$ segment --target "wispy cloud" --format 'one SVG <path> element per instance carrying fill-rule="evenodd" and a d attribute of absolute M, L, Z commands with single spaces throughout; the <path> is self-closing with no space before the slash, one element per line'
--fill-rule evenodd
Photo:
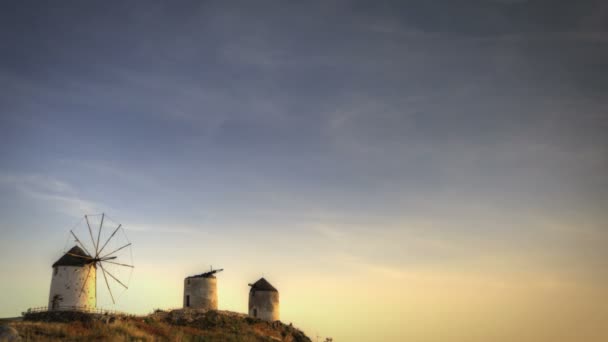
<path fill-rule="evenodd" d="M 52 177 L 39 174 L 14 174 L 0 173 L 0 184 L 6 186 L 12 186 L 23 196 L 27 198 L 41 203 L 45 206 L 67 215 L 75 217 L 80 217 L 84 213 L 95 213 L 103 211 L 106 206 L 80 197 L 76 189 L 71 185 L 61 180 L 56 179 Z"/>

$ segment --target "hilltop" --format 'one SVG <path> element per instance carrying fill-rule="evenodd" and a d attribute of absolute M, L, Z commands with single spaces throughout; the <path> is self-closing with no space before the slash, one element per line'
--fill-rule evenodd
<path fill-rule="evenodd" d="M 5 323 L 19 334 L 22 341 L 78 341 L 101 340 L 126 341 L 264 341 L 307 342 L 311 341 L 303 332 L 295 328 L 291 324 L 287 325 L 279 321 L 273 322 L 268 322 L 252 318 L 244 314 L 225 311 L 186 310 L 158 311 L 146 316 L 112 315 L 108 314 L 104 315 L 72 312 L 47 312 L 26 314 L 21 321 L 16 320 Z M 6 327 L 5 331 L 12 330 Z"/>

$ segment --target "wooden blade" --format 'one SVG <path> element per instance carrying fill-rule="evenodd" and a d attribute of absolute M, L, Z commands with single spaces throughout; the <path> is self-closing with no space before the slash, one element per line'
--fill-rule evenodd
<path fill-rule="evenodd" d="M 108 283 L 106 275 L 105 270 L 101 264 L 101 263 L 99 264 L 102 270 L 102 274 L 103 274 L 106 285 L 111 297 L 113 304 L 115 304 L 115 301 L 111 290 Z"/>
<path fill-rule="evenodd" d="M 102 247 L 99 251 L 99 254 L 101 254 L 101 253 L 111 239 L 121 227 L 122 226 L 120 223 L 119 225 L 114 231 L 111 235 L 106 241 Z"/>
<path fill-rule="evenodd" d="M 91 265 L 88 270 L 87 274 L 82 286 L 81 290 L 79 294 L 79 297 L 83 295 L 82 294 L 87 283 L 88 278 L 90 274 L 91 270 L 94 266 Z"/>
<path fill-rule="evenodd" d="M 109 253 L 102 257 L 102 258 L 106 258 L 111 255 L 131 245 L 131 243 L 129 243 L 117 249 L 110 253 Z"/>
<path fill-rule="evenodd" d="M 108 271 L 105 271 L 106 273 L 112 277 L 112 278 L 126 289 L 127 289 L 129 288 L 118 279 L 114 276 Z"/>
<path fill-rule="evenodd" d="M 122 266 L 133 268 L 135 267 L 132 265 L 125 264 L 109 261 L 107 259 L 105 260 L 101 260 L 101 261 L 117 265 Z"/>
<path fill-rule="evenodd" d="M 95 247 L 96 249 L 96 253 L 97 253 L 95 257 L 97 258 L 98 257 L 99 249 L 98 250 L 99 246 L 100 234 L 101 234 L 103 223 L 105 214 L 103 212 L 102 214 L 101 221 L 98 232 L 98 236 L 97 243 Z"/>
<path fill-rule="evenodd" d="M 78 238 L 72 230 L 70 230 L 71 235 L 72 234 L 76 241 L 83 249 L 88 255 L 92 255 L 91 254 L 86 248 L 82 242 Z"/>
<path fill-rule="evenodd" d="M 85 219 L 87 224 L 91 239 L 92 243 L 92 245 L 95 249 L 96 244 L 93 237 L 92 230 L 89 223 L 88 217 L 89 216 L 85 215 Z M 95 259 L 97 256 L 97 248 L 95 251 Z"/>

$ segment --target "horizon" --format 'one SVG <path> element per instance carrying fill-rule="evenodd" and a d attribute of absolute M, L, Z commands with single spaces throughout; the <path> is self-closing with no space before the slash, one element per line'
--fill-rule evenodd
<path fill-rule="evenodd" d="M 104 213 L 123 226 L 132 246 L 135 269 L 129 287 L 110 308 L 136 314 L 182 306 L 183 279 L 213 267 L 226 269 L 218 277 L 219 309 L 247 313 L 248 284 L 264 276 L 280 293 L 281 321 L 290 322 L 310 336 L 334 337 L 334 341 L 604 341 L 608 340 L 608 266 L 608 3 L 596 0 L 554 2 L 549 0 L 385 1 L 175 1 L 75 1 L 39 2 L 25 0 L 0 3 L 0 85 L 0 279 L 0 317 L 15 316 L 30 307 L 47 306 L 53 264 L 63 253 L 70 229 L 83 215 Z"/>

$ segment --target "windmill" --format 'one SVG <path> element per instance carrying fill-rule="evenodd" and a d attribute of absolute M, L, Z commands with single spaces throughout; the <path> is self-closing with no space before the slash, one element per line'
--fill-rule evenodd
<path fill-rule="evenodd" d="M 97 307 L 97 273 L 101 271 L 106 290 L 113 305 L 117 302 L 117 294 L 127 291 L 132 271 L 134 267 L 132 259 L 132 244 L 127 238 L 122 225 L 114 222 L 104 213 L 97 215 L 85 215 L 69 232 L 69 246 L 73 246 L 53 265 L 53 275 L 49 300 L 49 307 L 56 309 L 80 307 Z"/>
<path fill-rule="evenodd" d="M 223 271 L 223 269 L 214 269 L 211 266 L 209 271 L 204 273 L 187 277 L 184 281 L 184 294 L 183 307 L 196 309 L 217 310 L 218 306 L 217 279 L 215 274 Z"/>

